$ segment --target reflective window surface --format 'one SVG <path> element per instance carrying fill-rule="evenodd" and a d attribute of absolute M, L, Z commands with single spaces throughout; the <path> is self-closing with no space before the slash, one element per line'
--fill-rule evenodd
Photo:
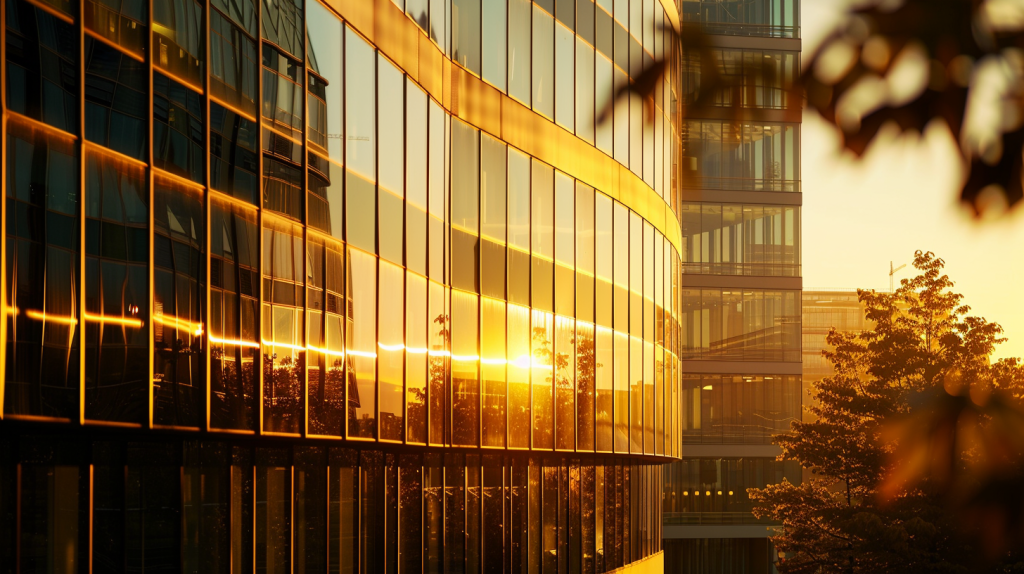
<path fill-rule="evenodd" d="M 763 109 L 787 109 L 795 103 L 789 94 L 799 73 L 799 53 L 785 51 L 722 49 L 713 52 L 723 82 L 731 86 L 715 95 L 713 105 L 727 107 L 736 106 Z M 682 86 L 682 96 L 687 103 L 694 101 L 700 92 L 700 56 L 694 53 L 682 56 L 681 82 Z"/>
<path fill-rule="evenodd" d="M 799 126 L 792 124 L 760 124 L 723 122 L 716 120 L 690 120 L 682 127 L 682 143 L 683 187 L 711 189 L 769 191 L 800 191 L 799 140 Z"/>
<path fill-rule="evenodd" d="M 696 274 L 770 276 L 800 276 L 801 223 L 800 207 L 759 205 L 720 204 L 706 203 L 683 203 L 680 208 L 683 248 L 683 272 Z"/>
<path fill-rule="evenodd" d="M 757 361 L 800 361 L 800 312 L 799 291 L 775 291 L 731 289 L 682 289 L 681 294 L 681 335 L 682 357 L 688 359 Z"/>
<path fill-rule="evenodd" d="M 686 22 L 700 23 L 707 33 L 752 36 L 763 36 L 785 38 L 799 38 L 800 32 L 799 28 L 800 0 L 681 0 L 680 18 Z"/>
<path fill-rule="evenodd" d="M 655 90 L 650 121 L 635 103 L 617 107 L 606 125 L 593 121 L 619 80 L 625 83 L 658 53 L 657 4 L 619 12 L 607 2 L 411 0 L 371 6 L 376 18 L 404 34 L 398 44 L 366 26 L 350 6 L 309 0 L 233 0 L 145 2 L 6 0 L 3 152 L 5 321 L 0 423 L 13 434 L 0 448 L 0 513 L 23 512 L 1 529 L 0 550 L 19 543 L 18 571 L 106 572 L 114 564 L 171 571 L 501 571 L 604 572 L 659 552 L 661 473 L 653 457 L 679 457 L 680 291 L 682 261 L 667 211 L 679 205 L 671 116 L 674 73 Z M 548 122 L 557 133 L 616 155 L 638 177 L 610 190 L 539 145 L 536 158 L 501 139 L 502 132 L 467 113 L 483 81 L 524 104 L 523 117 Z M 444 79 L 430 75 L 432 41 L 472 85 L 455 100 Z M 55 440 L 30 438 L 22 425 L 48 423 Z M 83 425 L 68 451 L 60 424 Z M 403 45 L 429 57 L 412 68 Z M 601 39 L 615 33 L 626 52 Z M 192 441 L 203 432 L 215 442 Z"/>
<path fill-rule="evenodd" d="M 202 91 L 200 5 L 180 0 L 155 13 L 154 42 L 170 51 L 149 84 L 131 47 L 85 37 L 85 81 L 64 84 L 86 97 L 85 143 L 42 127 L 53 122 L 27 108 L 12 108 L 8 132 L 8 267 L 10 316 L 5 411 L 34 416 L 72 417 L 79 408 L 88 420 L 164 426 L 300 434 L 449 445 L 677 455 L 675 400 L 664 378 L 677 376 L 679 298 L 664 284 L 681 270 L 675 249 L 664 250 L 665 238 L 627 206 L 458 119 L 451 121 L 445 109 L 372 44 L 320 3 L 219 1 L 211 4 L 209 93 Z M 544 3 L 531 5 L 530 21 L 552 26 L 550 43 L 530 52 L 556 68 L 586 52 L 587 15 Z M 33 22 L 62 30 L 63 20 L 26 3 L 8 23 L 12 39 Z M 555 106 L 557 88 L 539 72 L 534 85 Z M 64 380 L 52 391 L 31 398 L 21 390 Z M 558 50 L 554 26 L 578 38 Z M 309 11 L 309 45 L 295 27 Z M 262 75 L 255 75 L 256 36 L 260 39 Z M 154 167 L 151 180 L 143 162 L 151 145 Z M 18 52 L 9 50 L 8 74 L 15 72 Z M 551 109 L 570 128 L 576 116 Z M 463 14 L 470 24 L 479 19 L 470 5 Z M 249 115 L 261 101 L 260 122 Z"/>
<path fill-rule="evenodd" d="M 78 133 L 78 115 L 77 41 L 74 26 L 52 14 L 23 0 L 11 0 L 6 3 L 6 77 L 4 81 L 8 109 L 71 133 Z"/>
<path fill-rule="evenodd" d="M 681 385 L 681 431 L 684 444 L 771 444 L 773 435 L 790 431 L 792 422 L 801 420 L 801 381 L 799 376 L 787 375 L 695 375 L 683 374 Z"/>
<path fill-rule="evenodd" d="M 5 317 L 8 340 L 6 349 L 7 379 L 4 406 L 4 413 L 33 414 L 55 417 L 77 417 L 77 383 L 81 363 L 77 355 L 81 345 L 77 321 L 81 283 L 77 267 L 81 252 L 78 218 L 80 199 L 75 175 L 77 171 L 76 144 L 71 138 L 24 124 L 9 122 L 7 134 L 6 210 L 11 216 L 6 227 L 6 303 L 12 311 Z"/>

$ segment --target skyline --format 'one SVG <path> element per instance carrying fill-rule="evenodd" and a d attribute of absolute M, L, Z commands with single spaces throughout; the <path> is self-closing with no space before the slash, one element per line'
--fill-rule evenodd
<path fill-rule="evenodd" d="M 958 200 L 962 173 L 951 136 L 945 126 L 932 126 L 920 137 L 884 133 L 859 161 L 849 153 L 840 153 L 838 133 L 812 111 L 804 114 L 803 132 L 804 241 L 803 262 L 805 291 L 821 288 L 862 288 L 888 290 L 888 265 L 909 265 L 895 276 L 897 286 L 900 279 L 911 277 L 910 262 L 916 249 L 932 251 L 946 262 L 945 270 L 974 314 L 1002 325 L 1007 342 L 996 348 L 993 358 L 1024 357 L 1024 299 L 1018 293 L 1018 286 L 1024 279 L 1024 262 L 1009 256 L 999 265 L 993 265 L 993 255 L 1024 243 L 1024 211 L 1020 207 L 1003 216 L 974 220 Z M 801 3 L 804 53 L 809 54 L 835 23 L 845 0 Z M 862 233 L 862 239 L 855 243 L 848 240 L 853 234 Z"/>

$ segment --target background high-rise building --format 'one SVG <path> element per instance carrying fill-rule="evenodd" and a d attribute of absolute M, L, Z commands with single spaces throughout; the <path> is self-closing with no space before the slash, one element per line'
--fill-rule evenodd
<path fill-rule="evenodd" d="M 829 349 L 826 339 L 829 332 L 833 328 L 840 332 L 857 333 L 874 328 L 874 324 L 865 317 L 865 307 L 858 299 L 858 292 L 854 289 L 814 289 L 803 291 L 802 334 L 803 380 L 808 389 L 823 378 L 832 375 L 834 371 L 832 366 L 822 354 L 823 350 Z"/>
<path fill-rule="evenodd" d="M 680 217 L 683 235 L 681 428 L 683 461 L 665 466 L 665 560 L 667 572 L 760 574 L 771 572 L 777 556 L 768 539 L 767 525 L 753 518 L 746 488 L 802 479 L 799 464 L 774 460 L 780 450 L 771 444 L 771 435 L 789 430 L 791 422 L 801 417 L 801 243 L 800 128 L 802 103 L 788 92 L 800 69 L 799 0 L 681 0 L 682 20 L 698 24 L 710 37 L 721 75 L 734 86 L 719 92 L 705 108 L 686 107 L 686 120 L 680 122 L 682 195 Z M 697 53 L 681 55 L 682 104 L 692 103 L 701 89 L 700 62 Z"/>
<path fill-rule="evenodd" d="M 671 68 L 646 102 L 635 93 L 614 105 L 609 122 L 595 123 L 615 92 L 659 58 L 675 58 L 669 29 L 678 27 L 678 8 L 667 0 L 5 0 L 1 6 L 2 143 L 0 386 L 0 573 L 177 572 L 187 573 L 460 572 L 600 573 L 619 568 L 661 570 L 663 462 L 678 459 L 682 447 L 679 384 L 682 253 L 679 186 L 678 65 Z"/>

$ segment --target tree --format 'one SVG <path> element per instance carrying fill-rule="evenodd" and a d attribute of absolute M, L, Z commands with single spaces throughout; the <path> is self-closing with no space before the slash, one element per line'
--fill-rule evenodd
<path fill-rule="evenodd" d="M 953 283 L 942 271 L 945 263 L 930 252 L 915 253 L 916 278 L 902 280 L 895 293 L 857 292 L 873 328 L 861 333 L 830 332 L 826 340 L 833 349 L 823 352 L 836 371 L 810 391 L 816 402 L 808 409 L 814 420 L 794 423 L 791 434 L 777 435 L 774 442 L 783 448 L 780 460 L 798 460 L 813 476 L 799 485 L 784 483 L 747 491 L 755 504 L 754 515 L 782 522 L 773 540 L 778 550 L 788 556 L 778 566 L 783 574 L 838 572 L 948 572 L 1005 571 L 1011 557 L 1000 548 L 991 555 L 1002 560 L 1002 566 L 990 561 L 979 566 L 980 549 L 961 513 L 949 504 L 950 476 L 965 476 L 978 456 L 969 445 L 946 466 L 935 464 L 934 451 L 921 443 L 930 439 L 929 426 L 920 424 L 935 396 L 963 397 L 964 386 L 950 385 L 951 381 L 992 381 L 1012 395 L 1021 396 L 1024 369 L 1017 360 L 988 361 L 996 345 L 1002 342 L 1000 325 L 970 315 L 961 295 L 952 291 Z M 982 428 L 997 420 L 982 413 L 974 421 Z M 915 440 L 906 425 L 923 431 L 925 439 Z"/>

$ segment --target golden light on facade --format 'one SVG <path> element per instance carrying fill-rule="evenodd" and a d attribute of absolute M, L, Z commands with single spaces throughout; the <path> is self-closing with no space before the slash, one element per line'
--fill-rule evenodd
<path fill-rule="evenodd" d="M 169 316 L 158 314 L 153 316 L 155 322 L 172 328 L 188 330 L 195 336 L 202 336 L 204 330 L 202 322 L 194 322 L 174 316 Z"/>
<path fill-rule="evenodd" d="M 79 322 L 75 317 L 49 314 L 35 310 L 26 310 L 24 314 L 28 318 L 39 321 L 44 321 L 61 324 L 70 325 L 75 325 Z M 16 309 L 14 314 L 17 314 Z"/>

